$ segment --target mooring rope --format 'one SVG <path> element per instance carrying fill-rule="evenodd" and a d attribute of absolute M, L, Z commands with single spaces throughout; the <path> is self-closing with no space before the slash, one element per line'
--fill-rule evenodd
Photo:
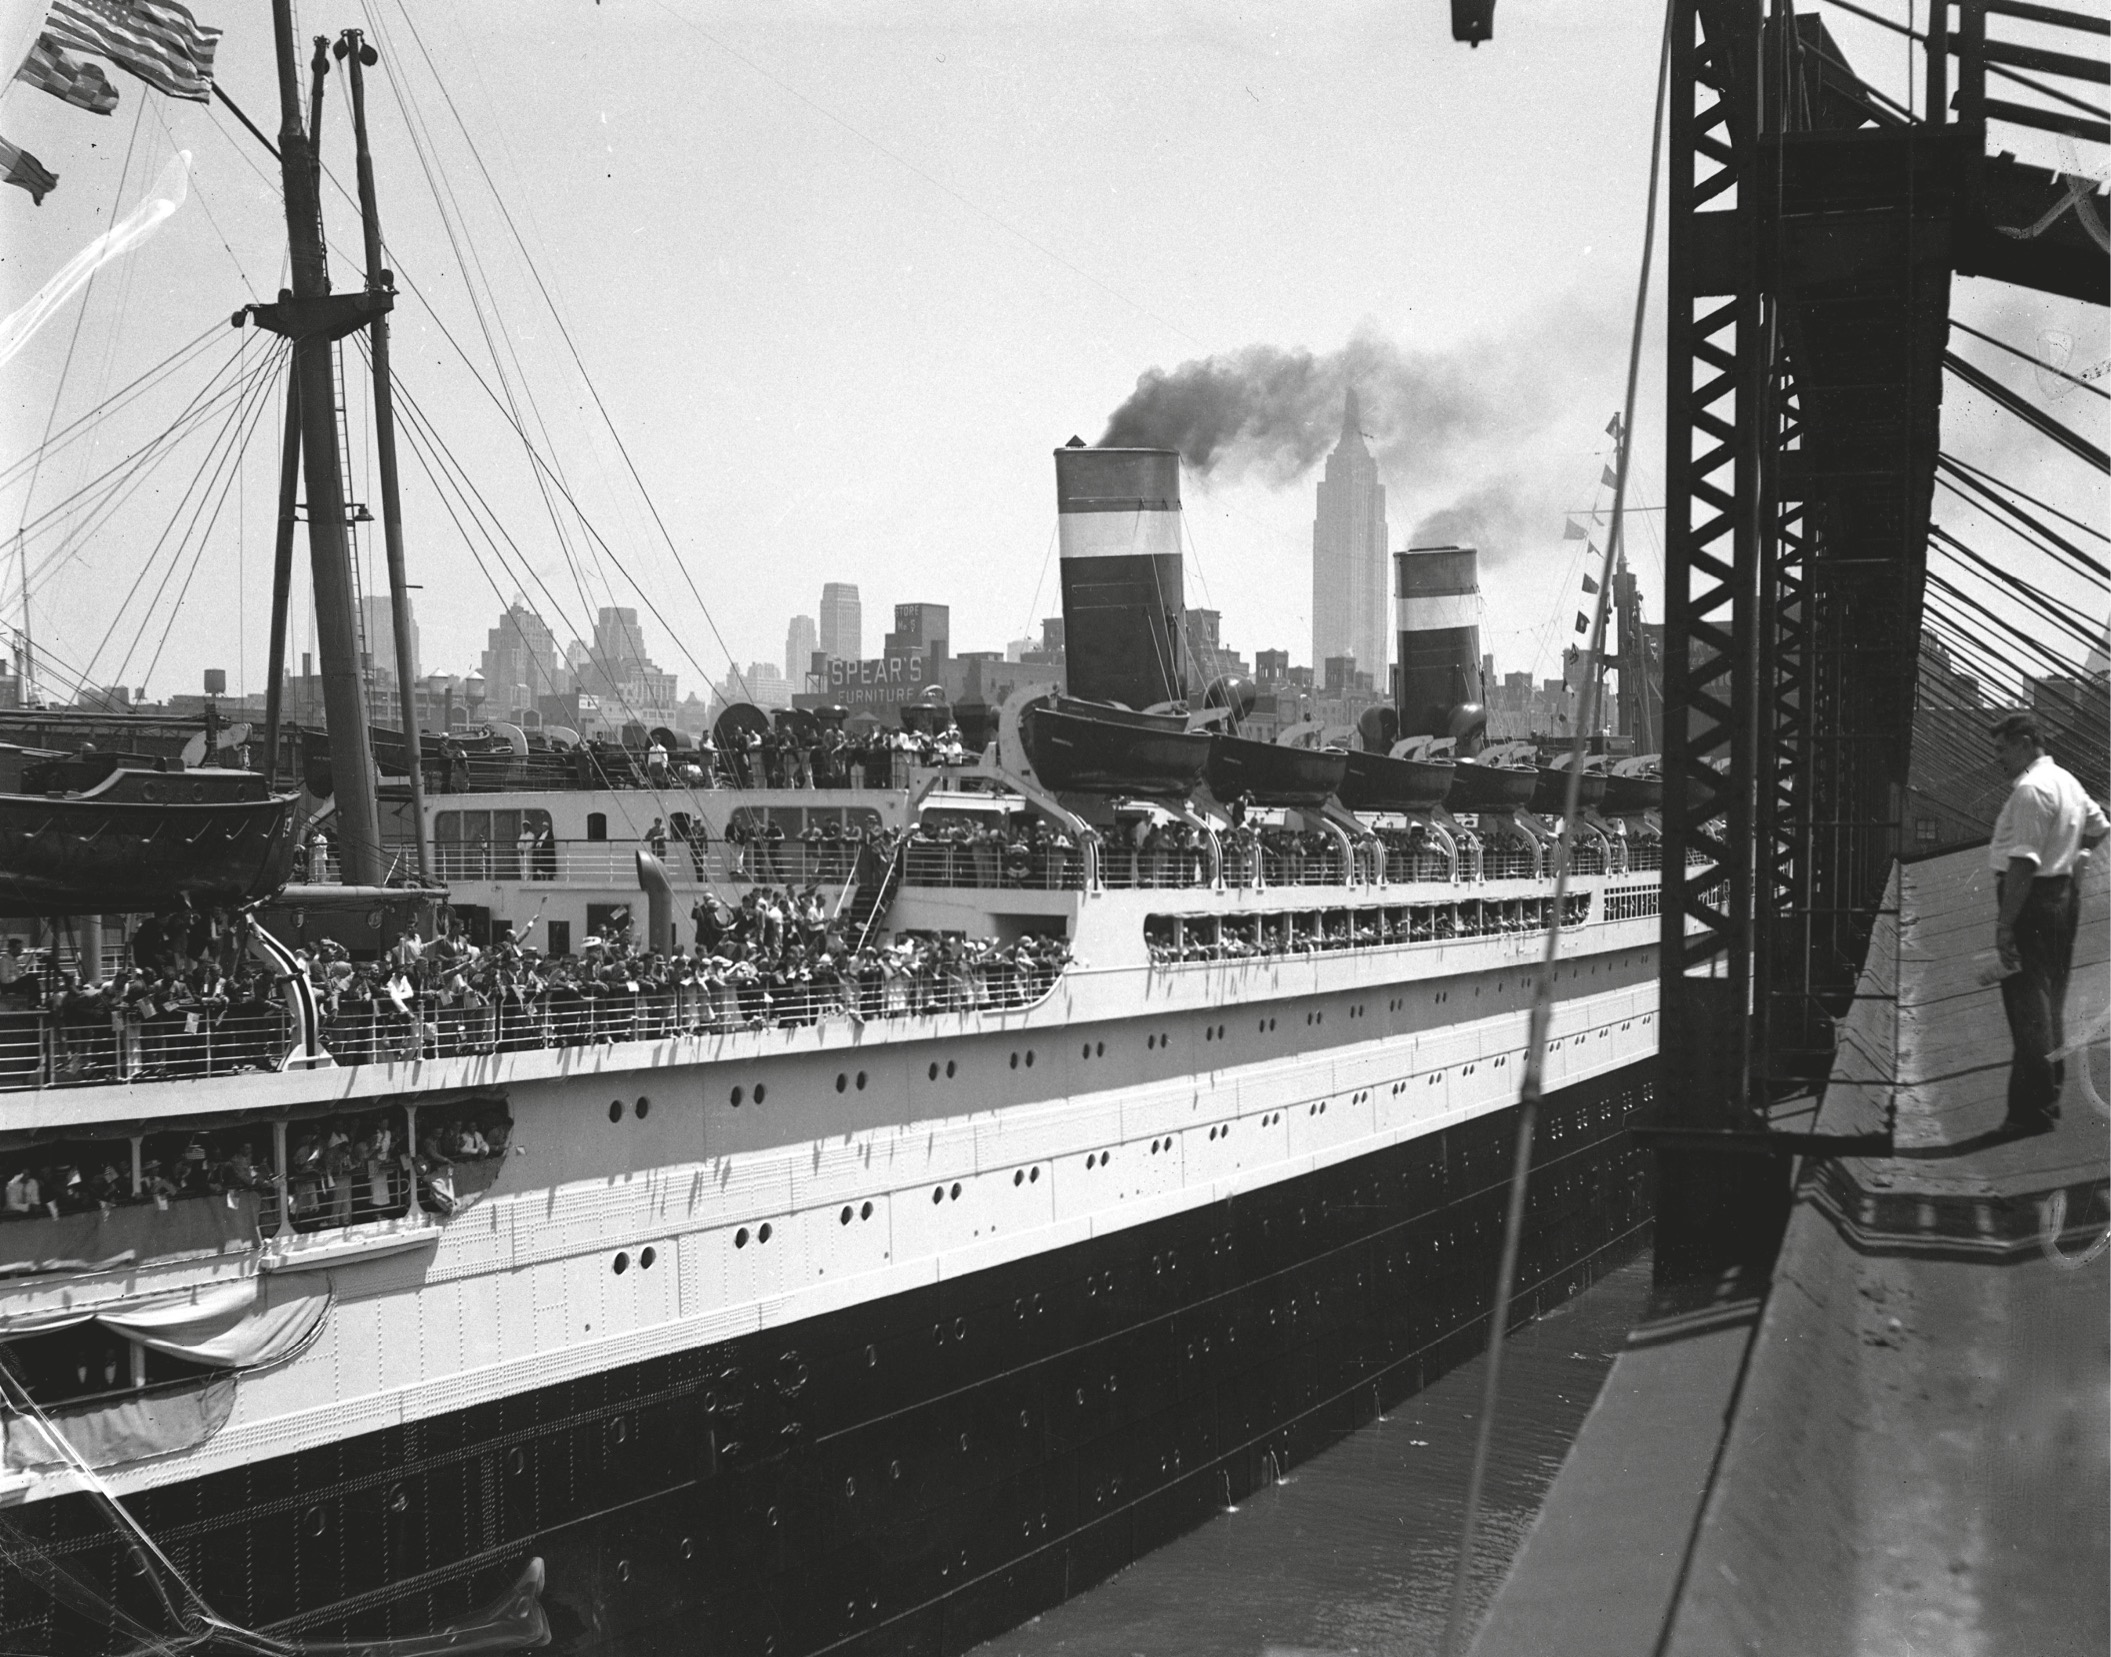
<path fill-rule="evenodd" d="M 1570 869 L 1571 850 L 1589 734 L 1594 725 L 1609 602 L 1623 539 L 1624 503 L 1629 477 L 1640 359 L 1652 265 L 1674 5 L 1667 2 L 1655 96 L 1644 236 L 1631 337 L 1621 429 L 1618 435 L 1612 522 L 1599 580 L 1584 683 L 1573 724 L 1564 807 L 1556 847 L 1555 889 L 1542 963 L 1534 988 L 1513 1167 L 1488 1339 L 1487 1358 L 1459 1548 L 1441 1650 L 1445 1657 L 1455 1657 L 1466 1618 L 1465 1604 L 1498 1396 L 1501 1351 L 1520 1250 L 1535 1120 L 1542 1091 Z"/>

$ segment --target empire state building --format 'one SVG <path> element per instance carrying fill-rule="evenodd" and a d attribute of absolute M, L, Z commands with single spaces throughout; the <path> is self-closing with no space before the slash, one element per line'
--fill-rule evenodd
<path fill-rule="evenodd" d="M 1382 693 L 1387 689 L 1389 633 L 1385 491 L 1360 429 L 1358 400 L 1353 389 L 1347 393 L 1341 438 L 1329 457 L 1318 490 L 1313 536 L 1313 663 L 1316 676 L 1323 676 L 1329 657 L 1354 656 L 1357 671 L 1370 674 L 1373 687 Z"/>

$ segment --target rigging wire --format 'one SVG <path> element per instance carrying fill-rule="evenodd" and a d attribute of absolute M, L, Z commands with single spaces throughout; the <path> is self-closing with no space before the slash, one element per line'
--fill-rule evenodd
<path fill-rule="evenodd" d="M 1952 328 L 1971 335 L 2021 360 L 2032 364 L 2100 398 L 2111 401 L 2111 391 L 2106 389 L 2017 347 L 1967 324 L 1953 319 L 1950 324 Z"/>
<path fill-rule="evenodd" d="M 2025 604 L 2054 625 L 2067 631 L 2087 648 L 2098 641 L 2098 630 L 2078 613 L 2037 587 L 1988 560 L 1941 526 L 1930 524 L 1929 537 L 1954 555 L 1967 561 L 1981 577 L 2018 595 Z"/>
<path fill-rule="evenodd" d="M 1588 729 L 1594 722 L 1598 674 L 1586 673 L 1572 734 L 1563 818 L 1557 842 L 1554 893 L 1549 907 L 1543 957 L 1535 980 L 1501 1253 L 1489 1323 L 1487 1355 L 1463 1520 L 1441 1649 L 1445 1657 L 1458 1652 L 1466 1618 L 1466 1594 L 1471 1575 L 1476 1531 L 1499 1394 L 1500 1363 L 1524 1225 L 1533 1134 L 1543 1078 L 1570 871 L 1570 846 L 1578 811 Z M 1602 659 L 1613 575 L 1623 538 L 1623 505 L 1635 432 L 1635 407 L 1653 257 L 1676 0 L 1666 0 L 1655 95 L 1644 232 L 1630 344 L 1611 530 L 1604 556 L 1590 642 L 1592 660 Z"/>

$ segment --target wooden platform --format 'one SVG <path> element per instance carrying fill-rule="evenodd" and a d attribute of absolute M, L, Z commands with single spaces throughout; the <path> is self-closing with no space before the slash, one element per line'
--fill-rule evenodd
<path fill-rule="evenodd" d="M 1616 1366 L 1474 1648 L 1483 1657 L 1533 1652 L 1715 1654 L 2102 1653 L 2111 1647 L 2111 1256 L 2077 1263 L 2111 1226 L 2111 1035 L 2111 869 L 2089 871 L 2068 1014 L 2072 1058 L 2057 1132 L 2021 1141 L 1999 1137 L 2011 1045 L 1997 990 L 1977 984 L 1978 955 L 1991 948 L 1995 900 L 1983 850 L 1908 865 L 1896 879 L 1898 921 L 1879 926 L 1818 1120 L 1821 1132 L 1867 1132 L 1896 1100 L 1896 1155 L 1808 1163 L 1755 1334 L 1730 1363 L 1734 1329 L 1646 1328 Z"/>

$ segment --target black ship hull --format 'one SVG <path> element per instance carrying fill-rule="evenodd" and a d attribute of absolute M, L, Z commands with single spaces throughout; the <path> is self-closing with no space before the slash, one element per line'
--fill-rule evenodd
<path fill-rule="evenodd" d="M 1136 713 L 1116 707 L 1064 700 L 1061 704 L 1035 704 L 1022 714 L 1022 739 L 1030 762 L 1043 785 L 1058 792 L 1130 794 L 1158 797 L 1185 797 L 1201 779 L 1211 751 L 1209 734 L 1186 731 L 1183 718 Z"/>
<path fill-rule="evenodd" d="M 1449 762 L 1399 758 L 1354 750 L 1348 756 L 1340 798 L 1353 811 L 1423 811 L 1445 803 L 1451 789 L 1455 767 Z"/>
<path fill-rule="evenodd" d="M 1212 792 L 1221 802 L 1243 795 L 1262 805 L 1320 805 L 1340 789 L 1349 759 L 1347 753 L 1284 746 L 1220 734 L 1211 738 L 1205 777 Z"/>
<path fill-rule="evenodd" d="M 1107 1576 L 1347 1433 L 1481 1349 L 1515 1123 L 1509 1110 L 1207 1207 L 825 1316 L 132 1497 L 125 1504 L 218 1614 L 239 1625 L 316 1641 L 433 1631 L 503 1594 L 532 1556 L 545 1560 L 553 1653 L 628 1657 L 960 1652 Z M 1520 1321 L 1566 1298 L 1639 1247 L 1650 1210 L 1646 1161 L 1623 1130 L 1655 1074 L 1649 1061 L 1548 1098 L 1542 1144 L 1561 1149 L 1537 1167 L 1515 1311 Z M 55 1654 L 117 1653 L 134 1645 L 79 1608 L 109 1601 L 156 1630 L 166 1619 L 107 1515 L 82 1494 L 4 1513 L 11 1547 L 43 1551 L 91 1594 L 63 1612 L 20 1570 L 0 1570 L 0 1645 Z"/>

